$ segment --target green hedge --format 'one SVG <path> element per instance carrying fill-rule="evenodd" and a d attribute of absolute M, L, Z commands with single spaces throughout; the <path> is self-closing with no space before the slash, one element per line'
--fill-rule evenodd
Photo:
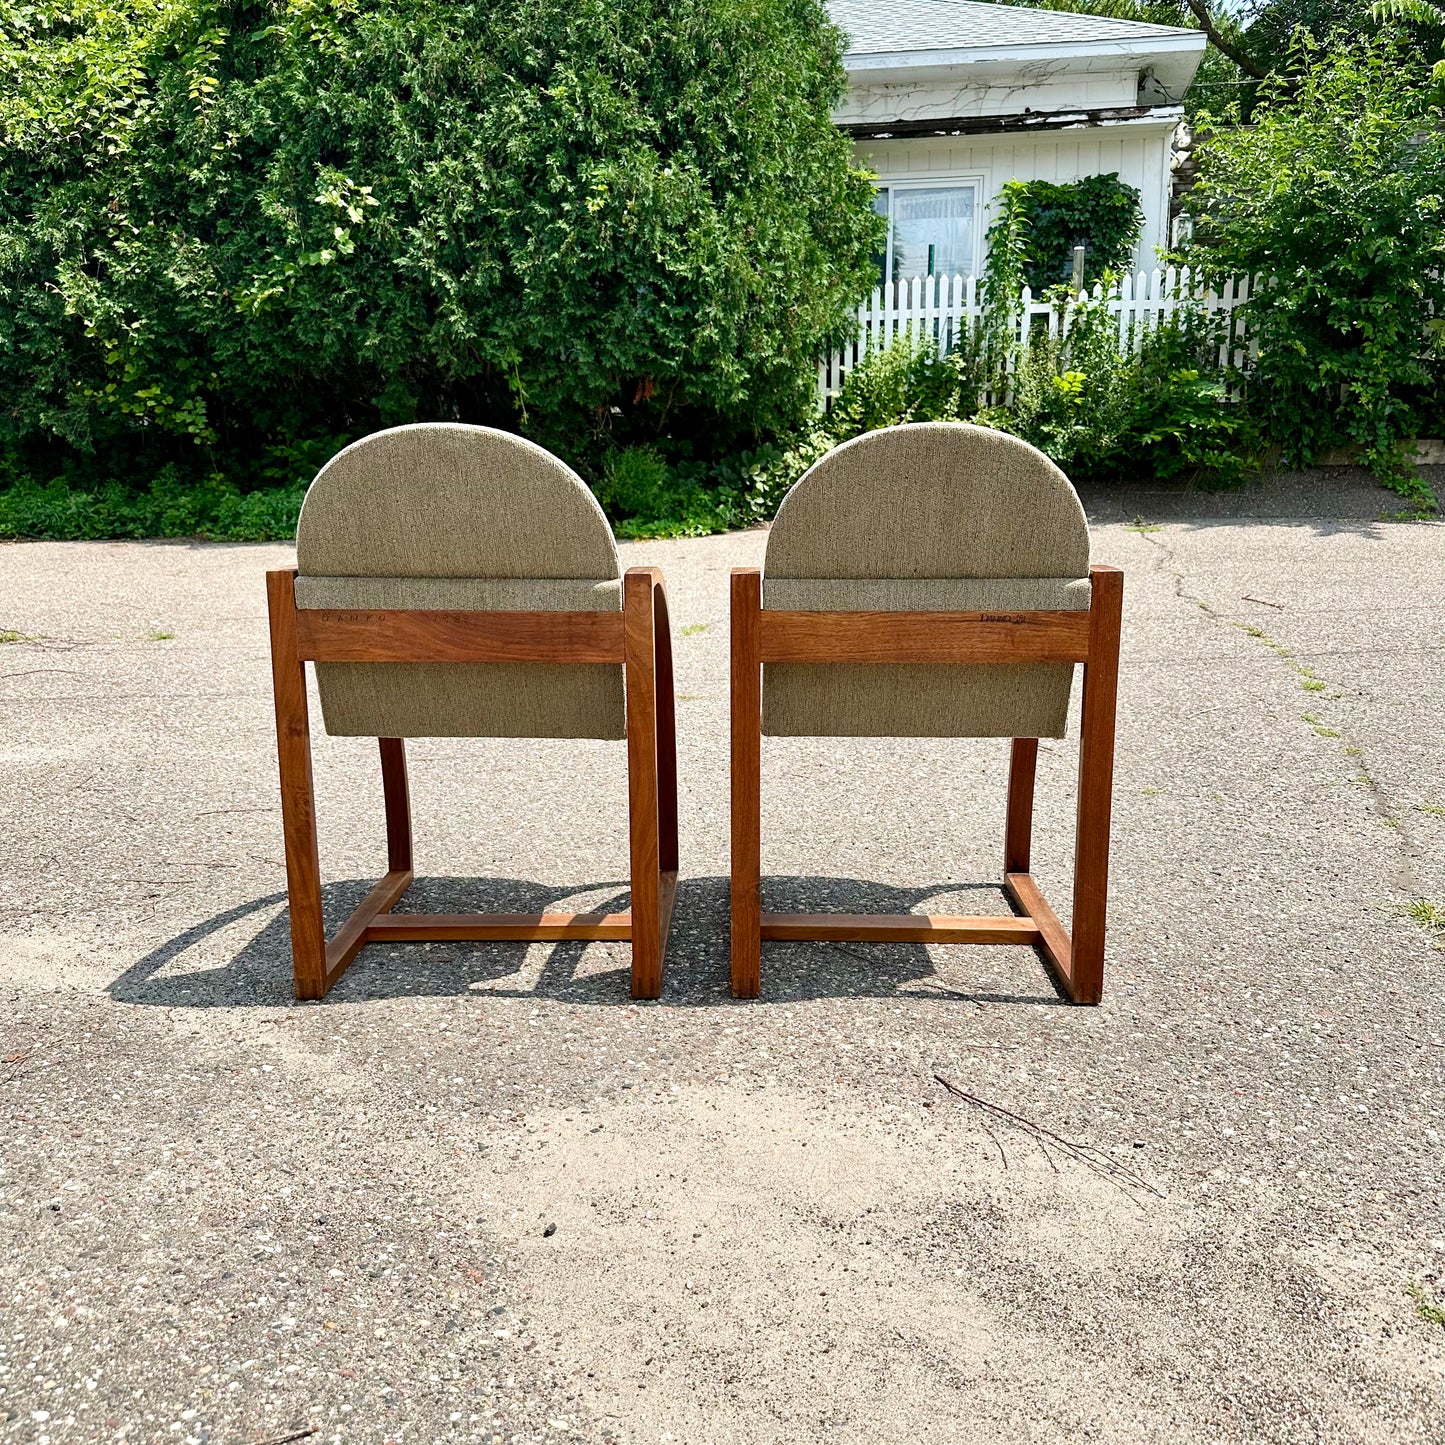
<path fill-rule="evenodd" d="M 878 228 L 869 185 L 830 116 L 843 85 L 841 36 L 811 0 L 224 0 L 47 0 L 5 9 L 0 59 L 0 483 L 66 482 L 82 492 L 166 475 L 215 493 L 196 510 L 217 525 L 236 508 L 224 491 L 293 486 L 341 441 L 408 419 L 455 419 L 507 426 L 534 436 L 596 476 L 609 450 L 646 441 L 712 458 L 789 430 L 808 414 L 817 352 L 850 328 L 850 309 L 870 286 Z M 10 501 L 11 513 L 51 504 Z"/>
<path fill-rule="evenodd" d="M 1247 376 L 1248 407 L 1265 434 L 1283 447 L 1286 465 L 1311 465 L 1325 448 L 1354 444 L 1380 478 L 1421 502 L 1428 496 L 1400 444 L 1445 428 L 1445 127 L 1441 94 L 1416 46 L 1393 36 L 1323 47 L 1301 36 L 1291 60 L 1291 78 L 1266 83 L 1250 127 L 1219 125 L 1199 149 L 1199 183 L 1191 198 L 1197 243 L 1184 258 L 1219 276 L 1263 276 L 1243 312 L 1258 357 Z"/>

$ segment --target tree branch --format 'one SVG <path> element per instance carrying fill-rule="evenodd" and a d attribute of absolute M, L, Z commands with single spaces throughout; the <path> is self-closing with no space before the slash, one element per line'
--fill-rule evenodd
<path fill-rule="evenodd" d="M 1271 72 L 1263 68 L 1235 43 L 1222 35 L 1215 25 L 1204 0 L 1185 0 L 1188 7 L 1195 16 L 1210 43 L 1248 75 L 1255 79 L 1266 80 Z"/>

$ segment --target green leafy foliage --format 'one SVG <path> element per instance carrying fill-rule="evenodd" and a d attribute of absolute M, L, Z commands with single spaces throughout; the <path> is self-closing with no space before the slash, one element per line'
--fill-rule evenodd
<path fill-rule="evenodd" d="M 704 471 L 668 465 L 655 453 L 617 458 L 601 493 L 610 512 L 627 512 L 617 529 L 624 536 L 696 535 L 770 520 L 786 491 L 829 449 L 866 431 L 913 422 L 968 421 L 1010 432 L 1036 445 L 1075 478 L 1187 478 L 1209 487 L 1236 486 L 1254 463 L 1260 449 L 1257 428 L 1207 363 L 1218 339 L 1205 316 L 1184 312 L 1146 335 L 1137 354 L 1120 355 L 1115 320 L 1100 301 L 1077 304 L 1064 340 L 1052 339 L 1042 327 L 1015 353 L 1010 371 L 1002 374 L 983 334 L 943 354 L 932 336 L 909 330 L 868 355 L 850 372 L 832 406 L 787 449 L 773 445 Z M 988 405 L 990 388 L 1006 385 L 1005 399 Z"/>
<path fill-rule="evenodd" d="M 1144 335 L 1137 354 L 1120 355 L 1116 321 L 1103 303 L 1084 299 L 1073 308 L 1071 322 L 1062 340 L 1039 330 L 1017 357 L 1006 403 L 985 409 L 976 419 L 1022 437 L 1046 453 L 1074 479 L 1186 477 L 1216 487 L 1237 485 L 1259 451 L 1256 431 L 1241 405 L 1229 397 L 1222 380 L 1206 366 L 1215 341 L 1203 315 L 1182 311 Z"/>
<path fill-rule="evenodd" d="M 1338 41 L 1365 40 L 1389 32 L 1419 59 L 1438 63 L 1445 38 L 1445 10 L 1427 0 L 1259 0 L 1246 11 L 1248 27 L 1244 32 L 1244 44 L 1265 69 L 1287 76 L 1301 70 L 1303 57 L 1294 41 L 1305 38 L 1329 49 Z"/>
<path fill-rule="evenodd" d="M 1269 84 L 1252 127 L 1217 129 L 1201 147 L 1199 183 L 1194 194 L 1197 241 L 1188 259 L 1218 274 L 1268 277 L 1246 306 L 1247 325 L 1259 352 L 1248 378 L 1248 406 L 1268 436 L 1283 446 L 1286 464 L 1308 465 L 1324 447 L 1354 444 L 1377 476 L 1422 502 L 1429 497 L 1398 445 L 1445 422 L 1445 211 L 1445 135 L 1425 61 L 1386 38 L 1328 51 L 1301 36 L 1296 80 Z"/>
<path fill-rule="evenodd" d="M 278 486 L 242 493 L 222 479 L 183 480 L 173 466 L 165 466 L 149 487 L 141 490 L 114 482 L 94 489 L 72 487 L 60 479 L 45 485 L 25 480 L 0 490 L 0 537 L 87 540 L 111 538 L 199 537 L 220 541 L 263 541 L 293 538 L 305 487 Z"/>
<path fill-rule="evenodd" d="M 830 116 L 843 84 L 841 38 L 816 0 L 364 0 L 0 0 L 0 479 L 33 495 L 57 479 L 78 496 L 98 496 L 116 479 L 173 477 L 179 487 L 219 475 L 240 494 L 311 474 L 311 453 L 381 426 L 426 417 L 477 421 L 525 430 L 596 476 L 607 451 L 648 442 L 709 459 L 789 433 L 809 412 L 816 354 L 849 327 L 851 306 L 870 288 L 878 228 L 868 182 Z"/>
<path fill-rule="evenodd" d="M 991 266 L 996 250 L 1008 254 L 1008 267 L 997 268 L 997 285 L 1014 293 L 1019 277 L 1037 293 L 1071 281 L 1074 248 L 1084 246 L 1084 282 L 1088 287 L 1127 265 L 1143 225 L 1139 191 L 1120 180 L 1117 173 L 1087 176 L 1070 183 L 1010 180 L 1002 189 L 988 235 Z"/>
<path fill-rule="evenodd" d="M 834 400 L 823 427 L 834 444 L 874 429 L 916 421 L 965 420 L 977 410 L 980 401 L 979 372 L 976 349 L 967 346 L 942 355 L 932 337 L 922 337 L 909 329 L 887 347 L 866 357 L 849 375 L 839 396 Z"/>
<path fill-rule="evenodd" d="M 724 499 L 705 490 L 693 469 L 678 470 L 670 465 L 653 445 L 636 445 L 616 451 L 608 457 L 595 492 L 620 536 L 634 538 L 660 536 L 697 536 L 727 529 Z"/>

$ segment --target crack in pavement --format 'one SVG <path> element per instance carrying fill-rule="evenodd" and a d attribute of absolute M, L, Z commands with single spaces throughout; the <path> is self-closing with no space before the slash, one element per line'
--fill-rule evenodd
<path fill-rule="evenodd" d="M 1300 716 L 1323 738 L 1339 741 L 1345 756 L 1358 765 L 1355 780 L 1364 787 L 1380 825 L 1395 835 L 1398 845 L 1392 885 L 1406 900 L 1415 901 L 1423 896 L 1415 861 L 1423 855 L 1421 847 L 1405 825 L 1401 815 L 1392 810 L 1384 786 L 1370 770 L 1363 746 L 1343 729 L 1323 728 L 1316 717 L 1303 712 Z M 1186 579 L 1178 566 L 1174 548 L 1155 533 L 1138 526 L 1130 528 L 1158 553 L 1154 570 L 1172 577 L 1176 598 L 1193 604 L 1218 625 L 1245 632 L 1290 665 L 1297 677 L 1327 685 L 1330 680 L 1319 677 L 1312 668 L 1299 662 L 1292 651 L 1253 623 L 1230 616 L 1227 612 L 1186 588 Z"/>

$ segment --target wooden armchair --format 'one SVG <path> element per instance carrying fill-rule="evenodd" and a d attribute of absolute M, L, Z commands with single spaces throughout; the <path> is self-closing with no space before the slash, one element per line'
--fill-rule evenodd
<path fill-rule="evenodd" d="M 297 529 L 297 568 L 267 573 L 279 762 L 296 997 L 319 1000 L 368 941 L 631 939 L 633 997 L 659 994 L 677 871 L 676 769 L 671 644 L 665 591 L 657 569 L 633 568 L 620 578 L 615 542 L 603 512 L 581 479 L 544 449 L 509 433 L 473 426 L 431 423 L 382 431 L 347 447 L 323 468 L 307 493 Z M 392 913 L 414 878 L 404 738 L 421 736 L 625 738 L 628 748 L 631 908 L 622 913 L 517 915 Z M 305 671 L 313 663 L 327 733 L 379 738 L 389 871 L 330 940 L 324 936 Z"/>
<path fill-rule="evenodd" d="M 1037 946 L 1073 1002 L 1097 1004 L 1102 990 L 1122 573 L 1090 562 L 1088 528 L 1082 507 L 1068 479 L 1040 452 L 1007 434 L 962 424 L 937 423 L 890 428 L 860 436 L 821 459 L 786 496 L 768 539 L 764 569 L 735 569 L 731 597 L 731 740 L 732 758 L 731 964 L 733 993 L 745 998 L 759 993 L 761 941 L 768 939 L 1015 943 Z M 763 735 L 1005 737 L 1012 738 L 1002 882 L 1023 916 L 969 917 L 762 913 L 760 899 L 760 739 Z M 1063 736 L 1074 664 L 1084 664 L 1072 931 L 1064 929 L 1029 872 L 1037 739 Z"/>

